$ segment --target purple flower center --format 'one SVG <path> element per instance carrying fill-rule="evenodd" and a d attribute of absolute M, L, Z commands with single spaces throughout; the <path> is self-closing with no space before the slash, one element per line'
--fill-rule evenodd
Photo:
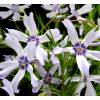
<path fill-rule="evenodd" d="M 22 69 L 26 69 L 29 64 L 29 62 L 26 56 L 22 56 L 18 58 L 20 59 L 18 60 L 20 68 Z"/>
<path fill-rule="evenodd" d="M 11 10 L 13 13 L 18 12 L 18 7 L 20 7 L 16 4 L 12 4 Z"/>
<path fill-rule="evenodd" d="M 47 73 L 44 78 L 44 83 L 46 84 L 50 83 L 52 77 L 51 74 Z"/>
<path fill-rule="evenodd" d="M 32 36 L 28 37 L 28 38 L 27 42 L 34 42 L 35 41 L 36 42 L 36 46 L 39 45 L 40 42 L 38 37 L 36 36 Z"/>
<path fill-rule="evenodd" d="M 87 49 L 85 45 L 80 43 L 76 43 L 73 47 L 74 50 L 76 55 L 85 55 L 87 50 Z"/>

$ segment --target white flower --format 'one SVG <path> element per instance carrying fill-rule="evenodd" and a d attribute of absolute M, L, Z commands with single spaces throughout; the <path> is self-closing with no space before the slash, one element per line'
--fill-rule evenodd
<path fill-rule="evenodd" d="M 91 82 L 93 82 L 100 83 L 100 75 L 88 75 L 90 76 L 85 77 L 87 76 L 81 77 L 73 77 L 71 81 L 72 82 L 79 82 L 78 85 L 78 86 L 75 93 L 76 95 L 80 95 L 83 88 L 86 86 L 85 96 L 96 96 L 96 92 Z"/>
<path fill-rule="evenodd" d="M 75 54 L 76 56 L 76 60 L 79 68 L 82 74 L 83 74 L 85 70 L 86 74 L 89 68 L 89 64 L 90 65 L 86 58 L 89 58 L 95 60 L 100 61 L 100 51 L 96 51 L 88 50 L 87 47 L 94 41 L 98 38 L 100 38 L 100 31 L 96 31 L 95 33 L 95 29 L 93 29 L 89 32 L 87 34 L 83 40 L 82 42 L 79 40 L 77 32 L 75 29 L 74 25 L 72 24 L 70 20 L 66 19 L 63 21 L 63 23 L 67 29 L 69 38 L 73 46 L 72 47 L 68 47 L 64 48 L 56 47 L 53 52 L 56 54 L 64 52 L 70 52 L 71 54 Z"/>
<path fill-rule="evenodd" d="M 46 90 L 43 91 L 48 95 L 52 95 L 51 94 L 49 87 L 49 84 L 55 84 L 59 85 L 61 82 L 61 80 L 57 78 L 53 77 L 53 76 L 57 69 L 57 67 L 55 67 L 55 65 L 52 67 L 51 68 L 48 73 L 47 71 L 46 73 L 45 69 L 41 66 L 42 65 L 38 63 L 40 62 L 37 62 L 38 66 L 37 67 L 36 66 L 37 70 L 42 78 L 43 79 L 39 80 L 38 86 L 34 87 L 33 87 L 32 91 L 34 92 L 32 93 L 37 93 L 43 85 L 44 90 L 46 86 Z"/>
<path fill-rule="evenodd" d="M 3 87 L 0 87 L 2 89 L 6 91 L 10 96 L 14 96 L 14 92 L 12 87 L 10 81 L 8 81 L 8 80 L 4 78 L 0 78 L 1 81 L 2 79 Z"/>
<path fill-rule="evenodd" d="M 68 11 L 68 7 L 61 8 L 62 5 L 58 4 L 46 4 L 41 6 L 43 7 L 43 8 L 50 11 L 50 12 L 45 15 L 49 18 L 53 18 L 54 17 L 59 18 L 63 17 L 63 13 L 67 13 L 65 12 Z"/>
<path fill-rule="evenodd" d="M 81 7 L 80 9 L 76 10 L 75 5 L 76 4 L 70 4 L 71 14 L 72 15 L 67 16 L 67 18 L 76 17 L 78 21 L 79 20 L 87 20 L 84 18 L 80 16 L 89 12 L 93 9 L 91 4 L 87 4 Z"/>
<path fill-rule="evenodd" d="M 47 60 L 47 53 L 42 47 L 41 49 L 41 44 L 45 42 L 49 42 L 50 41 L 48 37 L 47 36 L 47 35 L 51 37 L 52 36 L 55 42 L 56 42 L 61 39 L 62 36 L 57 28 L 48 30 L 46 33 L 40 36 L 38 36 L 38 30 L 36 26 L 35 22 L 33 18 L 33 13 L 29 13 L 31 14 L 29 16 L 25 15 L 24 18 L 23 22 L 25 26 L 28 30 L 29 31 L 29 35 L 27 35 L 19 31 L 12 29 L 8 29 L 9 35 L 11 35 L 17 38 L 18 41 L 22 41 L 27 43 L 27 48 L 31 48 L 29 50 L 31 54 L 30 57 L 33 58 L 34 54 L 35 53 L 36 53 L 36 57 L 41 63 L 42 64 L 44 65 L 44 61 Z M 34 50 L 35 52 L 32 51 Z"/>
<path fill-rule="evenodd" d="M 0 17 L 3 19 L 5 19 L 12 15 L 13 15 L 12 18 L 15 22 L 16 21 L 19 20 L 20 16 L 20 12 L 29 7 L 31 5 L 25 5 L 11 4 L 1 4 L 0 7 L 4 7 L 10 9 L 7 11 L 0 11 Z"/>
<path fill-rule="evenodd" d="M 36 76 L 34 75 L 33 70 L 33 66 L 32 68 L 31 64 L 34 60 L 35 55 L 32 60 L 31 56 L 30 58 L 31 53 L 29 54 L 27 46 L 24 50 L 18 41 L 17 39 L 12 36 L 7 35 L 6 39 L 5 40 L 5 41 L 8 45 L 9 46 L 16 51 L 17 55 L 17 57 L 13 59 L 7 60 L 3 62 L 0 63 L 0 69 L 2 69 L 0 72 L 0 76 L 4 77 L 9 75 L 13 70 L 18 69 L 19 69 L 17 73 L 11 82 L 11 85 L 15 93 L 18 93 L 19 91 L 18 87 L 19 83 L 22 79 L 24 76 L 26 71 L 28 71 L 30 75 L 31 79 L 31 82 L 32 86 L 37 86 L 37 82 L 38 80 Z M 34 50 L 34 48 L 32 52 L 33 54 Z"/>

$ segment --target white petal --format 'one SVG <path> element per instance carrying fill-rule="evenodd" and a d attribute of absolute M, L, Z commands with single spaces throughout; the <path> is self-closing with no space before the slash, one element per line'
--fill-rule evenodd
<path fill-rule="evenodd" d="M 11 15 L 13 14 L 11 10 L 8 11 L 0 12 L 0 16 L 2 19 L 6 19 L 7 18 Z"/>
<path fill-rule="evenodd" d="M 30 35 L 36 35 L 38 32 L 35 22 L 33 18 L 33 13 L 29 13 L 31 14 L 29 16 L 25 15 L 24 18 L 23 22 L 25 26 L 28 30 Z"/>
<path fill-rule="evenodd" d="M 17 65 L 8 67 L 0 71 L 0 76 L 8 76 L 11 72 L 17 68 L 18 68 L 18 62 Z"/>
<path fill-rule="evenodd" d="M 82 79 L 81 78 L 77 76 L 78 77 L 73 77 L 71 80 L 71 82 L 78 82 Z"/>
<path fill-rule="evenodd" d="M 92 81 L 97 82 L 95 83 L 100 83 L 100 75 L 90 75 L 89 80 Z"/>
<path fill-rule="evenodd" d="M 79 31 L 80 37 L 83 33 L 84 29 L 83 23 L 82 25 L 80 25 Z"/>
<path fill-rule="evenodd" d="M 20 69 L 19 70 L 17 74 L 16 74 L 11 83 L 11 87 L 12 86 L 15 93 L 19 93 L 19 91 L 18 87 L 19 83 L 22 79 L 24 77 L 25 71 L 26 70 Z"/>
<path fill-rule="evenodd" d="M 0 8 L 1 7 L 11 8 L 12 5 L 10 4 L 0 4 Z"/>
<path fill-rule="evenodd" d="M 36 87 L 38 84 L 37 80 L 38 82 L 38 79 L 33 72 L 33 68 L 30 64 L 27 69 L 27 70 L 30 74 L 31 78 L 31 81 L 32 87 Z"/>
<path fill-rule="evenodd" d="M 75 4 L 70 4 L 69 6 L 71 10 L 72 15 L 73 13 L 74 12 L 76 11 L 75 6 Z"/>
<path fill-rule="evenodd" d="M 95 47 L 96 46 L 100 46 L 100 42 L 95 42 L 97 43 L 92 43 L 89 45 Z"/>
<path fill-rule="evenodd" d="M 16 66 L 18 65 L 18 61 L 6 60 L 8 61 L 1 62 L 0 65 L 0 69 L 3 69 Z"/>
<path fill-rule="evenodd" d="M 59 29 L 55 28 L 56 29 L 51 29 L 46 31 L 45 34 L 49 35 L 50 37 L 54 39 L 55 42 L 59 41 L 62 37 L 62 35 L 60 33 Z"/>
<path fill-rule="evenodd" d="M 65 18 L 63 22 L 62 20 L 62 22 L 67 29 L 68 33 L 68 35 L 73 45 L 79 41 L 77 32 L 74 26 L 70 20 L 66 19 Z"/>
<path fill-rule="evenodd" d="M 43 65 L 42 67 L 40 63 L 40 66 L 38 63 L 38 66 L 36 68 L 39 74 L 43 79 L 46 73 L 47 75 L 47 73 L 43 67 Z"/>
<path fill-rule="evenodd" d="M 80 95 L 80 94 L 82 90 L 85 86 L 85 83 L 83 82 L 79 82 L 78 86 L 75 93 L 76 95 Z"/>
<path fill-rule="evenodd" d="M 81 25 L 82 21 L 86 21 L 86 19 L 80 16 L 76 16 L 77 20 L 80 20 L 78 21 Z"/>
<path fill-rule="evenodd" d="M 85 5 L 78 10 L 77 11 L 79 15 L 85 14 L 91 11 L 92 9 L 92 4 L 87 4 Z"/>
<path fill-rule="evenodd" d="M 44 80 L 43 79 L 38 82 L 38 86 L 32 88 L 32 92 L 35 93 L 37 93 L 39 91 L 43 84 Z"/>
<path fill-rule="evenodd" d="M 49 72 L 52 76 L 56 71 L 58 67 L 59 66 L 55 65 L 52 67 L 51 68 L 49 71 Z"/>
<path fill-rule="evenodd" d="M 77 55 L 76 58 L 78 67 L 81 72 L 82 76 L 85 76 L 83 75 L 88 76 L 89 76 L 89 69 L 90 65 L 86 58 L 85 57 L 81 55 Z"/>
<path fill-rule="evenodd" d="M 38 46 L 37 50 L 36 51 L 36 57 L 40 62 L 43 66 L 44 65 L 44 61 L 47 61 L 48 59 L 48 55 L 46 51 L 42 48 Z"/>
<path fill-rule="evenodd" d="M 20 14 L 17 12 L 15 12 L 12 18 L 14 21 L 18 21 L 20 18 Z"/>
<path fill-rule="evenodd" d="M 61 80 L 57 78 L 52 78 L 50 82 L 50 83 L 57 84 L 59 85 L 61 82 Z"/>
<path fill-rule="evenodd" d="M 28 54 L 29 55 L 27 55 L 29 60 L 31 61 L 34 60 L 34 59 L 36 55 L 37 45 L 36 47 L 36 42 L 28 42 L 26 47 L 25 48 L 25 49 Z"/>
<path fill-rule="evenodd" d="M 67 45 L 68 39 L 68 34 L 64 39 L 64 40 L 60 42 L 60 46 L 63 47 L 65 47 Z"/>
<path fill-rule="evenodd" d="M 75 54 L 74 53 L 73 47 L 62 48 L 60 47 L 55 47 L 53 51 L 55 55 L 56 54 L 57 54 L 65 52 L 70 52 L 71 54 Z"/>
<path fill-rule="evenodd" d="M 49 18 L 56 17 L 57 13 L 56 11 L 53 11 L 51 12 L 47 14 L 46 13 L 47 18 Z"/>
<path fill-rule="evenodd" d="M 53 6 L 50 4 L 45 4 L 40 7 L 42 7 L 47 10 L 53 10 Z"/>
<path fill-rule="evenodd" d="M 96 96 L 96 92 L 91 82 L 87 81 L 89 82 L 86 82 L 86 89 L 85 96 Z"/>
<path fill-rule="evenodd" d="M 14 92 L 10 82 L 6 79 L 3 79 L 3 82 L 2 80 L 4 87 L 0 87 L 3 89 L 11 96 L 14 96 Z"/>
<path fill-rule="evenodd" d="M 87 50 L 86 56 L 91 59 L 95 60 L 100 61 L 100 51 L 95 51 Z"/>
<path fill-rule="evenodd" d="M 44 34 L 40 36 L 39 37 L 40 43 L 49 42 L 50 41 L 47 36 L 48 35 Z"/>
<path fill-rule="evenodd" d="M 19 56 L 20 54 L 21 53 L 23 49 L 21 45 L 16 38 L 8 34 L 6 34 L 7 36 L 5 40 L 5 41 L 7 44 L 9 46 L 16 51 L 16 52 Z"/>
<path fill-rule="evenodd" d="M 87 33 L 87 34 L 83 40 L 82 43 L 84 43 L 84 45 L 88 47 L 90 44 L 100 37 L 100 31 L 95 32 L 95 28 L 93 29 Z"/>
<path fill-rule="evenodd" d="M 17 30 L 13 29 L 7 29 L 9 33 L 7 34 L 10 34 L 17 38 L 18 41 L 28 42 L 27 41 L 28 36 L 25 34 Z"/>

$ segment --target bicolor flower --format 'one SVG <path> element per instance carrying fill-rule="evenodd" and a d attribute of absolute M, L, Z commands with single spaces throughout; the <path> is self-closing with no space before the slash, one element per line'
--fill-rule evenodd
<path fill-rule="evenodd" d="M 8 81 L 8 80 L 4 78 L 0 78 L 1 82 L 2 80 L 3 86 L 4 87 L 0 87 L 2 89 L 6 91 L 10 96 L 14 96 L 14 92 L 12 87 L 10 81 Z"/>
<path fill-rule="evenodd" d="M 38 30 L 36 26 L 35 22 L 33 18 L 33 13 L 29 13 L 31 14 L 29 16 L 25 15 L 24 18 L 23 22 L 25 26 L 29 32 L 29 35 L 27 35 L 19 31 L 12 29 L 8 29 L 9 35 L 11 35 L 15 37 L 17 37 L 15 38 L 19 41 L 25 42 L 27 43 L 27 47 L 30 48 L 29 50 L 31 54 L 30 56 L 33 58 L 34 54 L 36 54 L 36 57 L 41 63 L 42 64 L 44 65 L 44 60 L 45 62 L 48 58 L 46 57 L 48 56 L 46 51 L 41 47 L 41 44 L 45 42 L 49 42 L 50 41 L 48 37 L 48 36 L 52 36 L 55 42 L 56 42 L 61 39 L 62 36 L 57 28 L 48 30 L 47 29 L 46 33 L 40 36 L 38 36 Z M 35 52 L 32 51 L 34 50 Z"/>
<path fill-rule="evenodd" d="M 86 58 L 88 58 L 98 61 L 100 61 L 100 51 L 94 51 L 96 50 L 92 51 L 94 50 L 88 50 L 88 46 L 94 41 L 99 38 L 100 38 L 100 31 L 96 31 L 95 33 L 95 29 L 93 29 L 87 33 L 87 34 L 83 40 L 81 41 L 78 37 L 77 31 L 76 31 L 74 26 L 70 20 L 66 19 L 63 21 L 63 23 L 67 29 L 68 35 L 70 40 L 72 44 L 72 47 L 68 47 L 64 48 L 56 47 L 53 52 L 56 54 L 64 52 L 70 52 L 72 54 L 76 55 L 76 60 L 79 68 L 82 74 L 84 69 L 85 70 L 87 71 L 89 67 L 90 64 L 89 63 Z M 87 67 L 84 67 L 85 66 Z"/>
<path fill-rule="evenodd" d="M 63 17 L 63 14 L 67 12 L 65 11 L 68 11 L 68 7 L 67 6 L 63 7 L 62 6 L 64 5 L 56 4 L 45 4 L 41 6 L 46 10 L 51 11 L 45 15 L 49 18 L 54 18 L 52 17 L 59 18 Z"/>
<path fill-rule="evenodd" d="M 76 17 L 78 21 L 79 20 L 87 20 L 84 18 L 80 16 L 89 12 L 93 9 L 91 4 L 87 4 L 81 7 L 80 9 L 76 10 L 75 5 L 76 4 L 70 4 L 71 13 L 72 14 L 66 17 L 69 18 Z"/>
<path fill-rule="evenodd" d="M 48 95 L 51 95 L 51 92 L 49 88 L 49 84 L 55 84 L 59 85 L 61 82 L 61 80 L 57 78 L 53 77 L 54 74 L 57 69 L 58 68 L 54 66 L 52 67 L 51 68 L 48 73 L 47 71 L 46 73 L 45 69 L 41 66 L 42 65 L 37 62 L 37 66 L 38 64 L 37 69 L 37 70 L 42 78 L 43 79 L 39 80 L 38 85 L 37 87 L 33 87 L 32 91 L 34 92 L 32 93 L 37 93 L 43 85 L 44 92 Z"/>
<path fill-rule="evenodd" d="M 26 9 L 27 7 L 28 9 L 30 5 L 26 4 L 28 5 L 24 5 L 12 4 L 1 4 L 0 7 L 8 8 L 8 10 L 6 11 L 0 11 L 0 17 L 3 19 L 5 19 L 12 15 L 13 15 L 12 18 L 15 22 L 16 21 L 20 19 L 20 12 Z"/>
<path fill-rule="evenodd" d="M 81 95 L 81 93 L 82 89 L 86 87 L 85 96 L 96 96 L 96 92 L 92 84 L 92 82 L 100 83 L 100 75 L 91 75 L 85 76 L 84 74 L 84 77 L 80 77 L 76 76 L 78 77 L 73 77 L 71 81 L 72 82 L 78 82 L 78 86 L 75 92 L 76 95 Z"/>
<path fill-rule="evenodd" d="M 7 60 L 3 62 L 0 63 L 0 69 L 2 69 L 0 72 L 0 76 L 5 77 L 3 76 L 7 76 L 12 72 L 17 69 L 18 69 L 18 70 L 17 74 L 16 74 L 11 82 L 11 85 L 15 93 L 18 93 L 19 91 L 18 87 L 19 83 L 22 79 L 24 76 L 26 71 L 28 71 L 30 75 L 31 79 L 31 85 L 33 86 L 37 86 L 37 82 L 38 80 L 34 73 L 33 72 L 33 68 L 31 64 L 34 60 L 34 58 L 32 59 L 30 55 L 32 54 L 28 53 L 28 49 L 30 49 L 26 47 L 24 50 L 20 44 L 17 39 L 12 36 L 10 36 L 8 35 L 5 40 L 5 41 L 8 45 L 9 46 L 16 51 L 17 55 L 18 56 L 13 59 Z M 34 52 L 34 48 L 33 51 L 31 52 Z"/>

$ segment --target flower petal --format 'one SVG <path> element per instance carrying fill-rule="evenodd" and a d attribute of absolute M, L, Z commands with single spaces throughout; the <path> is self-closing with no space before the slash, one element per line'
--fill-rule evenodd
<path fill-rule="evenodd" d="M 19 83 L 22 79 L 24 77 L 25 71 L 26 70 L 19 69 L 18 73 L 16 74 L 11 83 L 11 87 L 12 86 L 15 93 L 19 93 L 19 91 L 18 87 Z"/>
<path fill-rule="evenodd" d="M 73 45 L 79 41 L 77 32 L 74 26 L 70 20 L 66 19 L 65 18 L 63 22 L 62 20 L 62 22 L 67 29 L 68 33 L 68 35 Z"/>
<path fill-rule="evenodd" d="M 53 51 L 55 55 L 56 54 L 57 54 L 65 52 L 70 52 L 71 54 L 75 54 L 74 49 L 73 51 L 73 47 L 62 48 L 60 47 L 55 47 Z"/>
<path fill-rule="evenodd" d="M 96 46 L 100 46 L 100 42 L 95 42 L 97 43 L 92 43 L 89 45 L 95 47 Z"/>
<path fill-rule="evenodd" d="M 61 82 L 61 80 L 57 78 L 52 78 L 50 82 L 50 83 L 57 84 L 59 85 Z"/>
<path fill-rule="evenodd" d="M 42 48 L 38 46 L 36 52 L 36 57 L 40 62 L 43 66 L 44 65 L 44 61 L 47 61 L 48 59 L 48 55 L 46 51 Z"/>
<path fill-rule="evenodd" d="M 47 30 L 45 34 L 49 35 L 51 38 L 52 36 L 55 42 L 59 41 L 62 37 L 62 35 L 60 33 L 59 29 L 56 28 L 54 29 Z"/>
<path fill-rule="evenodd" d="M 11 15 L 13 14 L 11 10 L 8 11 L 0 12 L 0 16 L 2 19 L 6 19 L 7 18 Z"/>
<path fill-rule="evenodd" d="M 84 24 L 80 25 L 79 32 L 80 36 L 83 34 L 84 26 L 82 25 Z"/>
<path fill-rule="evenodd" d="M 68 39 L 68 34 L 64 39 L 64 40 L 60 42 L 60 46 L 63 47 L 65 47 L 67 45 Z"/>
<path fill-rule="evenodd" d="M 92 4 L 87 4 L 83 6 L 78 10 L 77 9 L 77 13 L 80 15 L 85 14 L 91 11 L 92 9 Z"/>
<path fill-rule="evenodd" d="M 12 5 L 10 4 L 0 4 L 0 8 L 1 7 L 11 8 Z"/>
<path fill-rule="evenodd" d="M 47 18 L 51 18 L 56 17 L 57 13 L 56 11 L 51 11 L 50 13 L 46 14 Z"/>
<path fill-rule="evenodd" d="M 27 41 L 28 36 L 25 34 L 17 30 L 13 29 L 7 29 L 9 33 L 7 34 L 10 34 L 15 37 L 16 37 L 18 41 L 28 42 Z"/>
<path fill-rule="evenodd" d="M 43 79 L 46 73 L 47 75 L 47 73 L 43 67 L 43 65 L 42 67 L 40 63 L 37 63 L 37 67 L 36 68 L 39 74 Z"/>
<path fill-rule="evenodd" d="M 100 31 L 96 31 L 95 33 L 95 28 L 93 29 L 87 33 L 87 34 L 83 40 L 82 43 L 84 43 L 84 45 L 88 47 L 90 44 L 100 37 Z"/>
<path fill-rule="evenodd" d="M 14 96 L 14 92 L 10 82 L 6 79 L 4 79 L 2 80 L 4 87 L 0 87 L 3 89 L 11 96 Z"/>
<path fill-rule="evenodd" d="M 8 34 L 6 34 L 7 36 L 5 40 L 5 41 L 7 44 L 9 46 L 16 51 L 16 52 L 19 56 L 20 54 L 21 53 L 23 49 L 21 45 L 16 38 Z"/>
<path fill-rule="evenodd" d="M 81 79 L 81 77 L 80 77 L 76 76 L 78 77 L 73 77 L 71 80 L 71 82 L 79 82 Z"/>
<path fill-rule="evenodd" d="M 18 61 L 6 60 L 8 61 L 1 62 L 0 65 L 0 69 L 3 69 L 11 67 L 18 66 Z"/>
<path fill-rule="evenodd" d="M 81 72 L 82 76 L 89 76 L 89 69 L 90 65 L 86 58 L 85 57 L 81 55 L 77 55 L 76 58 L 78 67 Z"/>
<path fill-rule="evenodd" d="M 50 4 L 45 4 L 40 7 L 42 7 L 47 10 L 53 10 L 53 6 Z"/>
<path fill-rule="evenodd" d="M 100 51 L 95 51 L 87 50 L 86 56 L 91 59 L 95 60 L 100 61 Z"/>
<path fill-rule="evenodd" d="M 32 88 L 32 92 L 35 93 L 37 93 L 39 91 L 43 84 L 44 80 L 43 79 L 38 82 L 38 86 Z"/>
<path fill-rule="evenodd" d="M 11 66 L 4 69 L 0 71 L 0 76 L 4 77 L 2 76 L 8 76 L 11 72 L 17 68 L 18 68 L 18 62 L 15 66 Z"/>
<path fill-rule="evenodd" d="M 36 47 L 36 42 L 35 41 L 33 42 L 28 42 L 26 48 L 25 46 L 25 51 L 29 54 L 27 56 L 30 61 L 34 60 L 34 59 L 36 55 L 37 45 Z"/>
<path fill-rule="evenodd" d="M 20 14 L 17 12 L 15 12 L 12 18 L 14 21 L 18 21 L 20 18 Z"/>
<path fill-rule="evenodd" d="M 96 92 L 91 82 L 87 81 L 89 82 L 86 82 L 86 89 L 85 96 L 96 96 Z"/>
<path fill-rule="evenodd" d="M 33 13 L 31 12 L 29 16 L 25 15 L 24 18 L 23 22 L 25 26 L 28 30 L 30 35 L 36 35 L 38 32 L 35 22 L 33 18 Z"/>
<path fill-rule="evenodd" d="M 79 82 L 78 86 L 76 90 L 75 94 L 79 96 L 80 95 L 82 90 L 85 86 L 85 83 L 83 82 Z"/>
<path fill-rule="evenodd" d="M 36 87 L 38 84 L 37 80 L 38 82 L 38 79 L 33 72 L 33 68 L 30 64 L 27 69 L 27 70 L 30 74 L 31 78 L 31 81 L 32 87 Z"/>
<path fill-rule="evenodd" d="M 100 75 L 90 75 L 89 80 L 92 81 L 97 82 L 95 83 L 100 83 Z"/>

